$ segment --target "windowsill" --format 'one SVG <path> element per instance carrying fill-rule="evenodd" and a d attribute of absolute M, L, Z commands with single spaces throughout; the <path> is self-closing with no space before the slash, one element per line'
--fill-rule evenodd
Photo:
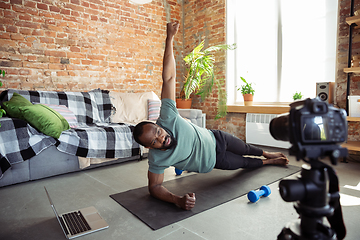
<path fill-rule="evenodd" d="M 267 105 L 269 106 L 261 105 L 263 106 L 257 105 L 251 106 L 231 105 L 227 105 L 227 112 L 238 113 L 255 113 L 274 114 L 281 114 L 289 112 L 290 108 L 290 106 L 282 105 L 277 106 L 273 105 Z"/>

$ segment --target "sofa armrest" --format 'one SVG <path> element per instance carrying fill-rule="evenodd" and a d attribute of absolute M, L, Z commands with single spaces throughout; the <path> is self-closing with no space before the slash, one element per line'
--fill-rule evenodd
<path fill-rule="evenodd" d="M 177 109 L 181 117 L 182 117 L 189 120 L 194 124 L 200 127 L 206 127 L 205 121 L 206 117 L 206 114 L 203 114 L 201 109 Z"/>

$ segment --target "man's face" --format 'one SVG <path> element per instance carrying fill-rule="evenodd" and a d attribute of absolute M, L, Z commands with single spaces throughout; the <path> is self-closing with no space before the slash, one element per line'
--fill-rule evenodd
<path fill-rule="evenodd" d="M 155 124 L 147 124 L 143 126 L 143 133 L 139 138 L 139 139 L 143 144 L 145 147 L 153 149 L 167 150 L 176 146 L 177 141 L 167 133 L 164 129 L 159 126 Z"/>

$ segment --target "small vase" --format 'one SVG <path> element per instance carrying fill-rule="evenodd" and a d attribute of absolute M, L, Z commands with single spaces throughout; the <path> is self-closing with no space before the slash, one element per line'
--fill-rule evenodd
<path fill-rule="evenodd" d="M 253 95 L 251 94 L 243 94 L 244 101 L 244 105 L 247 106 L 252 106 L 253 104 Z"/>
<path fill-rule="evenodd" d="M 176 101 L 176 107 L 180 109 L 190 109 L 192 104 L 192 99 L 185 99 L 177 98 Z"/>

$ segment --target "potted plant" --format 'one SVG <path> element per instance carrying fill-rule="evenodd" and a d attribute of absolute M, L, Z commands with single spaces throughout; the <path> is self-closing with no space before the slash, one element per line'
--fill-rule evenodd
<path fill-rule="evenodd" d="M 184 59 L 185 63 L 187 67 L 186 74 L 182 89 L 180 93 L 180 99 L 184 99 L 189 101 L 191 93 L 194 93 L 200 96 L 202 100 L 209 96 L 212 91 L 214 85 L 216 85 L 218 89 L 218 103 L 216 119 L 220 118 L 226 115 L 226 98 L 227 96 L 224 87 L 225 85 L 223 79 L 217 79 L 214 72 L 214 68 L 215 58 L 214 54 L 219 51 L 228 49 L 233 51 L 236 47 L 236 44 L 230 45 L 225 44 L 221 45 L 212 46 L 204 49 L 204 40 L 199 45 L 194 48 Z M 180 100 L 177 100 L 177 106 L 179 106 Z M 190 108 L 191 104 L 190 102 L 190 106 L 184 108 Z"/>
<path fill-rule="evenodd" d="M 302 99 L 303 96 L 300 91 L 299 94 L 297 91 L 294 95 L 293 93 L 293 99 L 294 101 Z"/>
<path fill-rule="evenodd" d="M 241 79 L 245 84 L 246 85 L 242 85 L 240 89 L 239 87 L 237 90 L 241 90 L 242 96 L 243 94 L 244 101 L 244 105 L 247 106 L 252 106 L 253 104 L 253 96 L 255 91 L 252 86 L 252 83 L 248 83 L 243 77 L 240 77 Z"/>

